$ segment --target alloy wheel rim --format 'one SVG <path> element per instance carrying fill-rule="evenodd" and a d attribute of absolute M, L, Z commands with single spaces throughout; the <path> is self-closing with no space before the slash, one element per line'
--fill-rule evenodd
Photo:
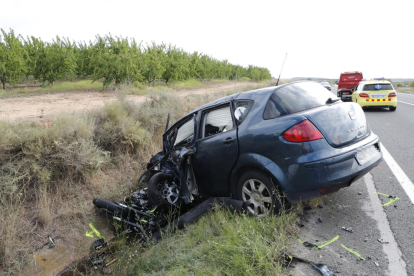
<path fill-rule="evenodd" d="M 264 183 L 256 179 L 249 179 L 243 184 L 242 189 L 242 200 L 246 203 L 248 211 L 256 216 L 263 217 L 270 213 L 272 206 L 272 198 L 271 194 L 269 190 Z"/>
<path fill-rule="evenodd" d="M 173 205 L 177 202 L 179 197 L 179 193 L 177 185 L 173 182 L 171 183 L 170 181 L 166 180 L 163 182 L 159 183 L 158 187 L 159 193 L 158 197 L 161 198 L 162 198 L 168 202 L 169 203 Z"/>

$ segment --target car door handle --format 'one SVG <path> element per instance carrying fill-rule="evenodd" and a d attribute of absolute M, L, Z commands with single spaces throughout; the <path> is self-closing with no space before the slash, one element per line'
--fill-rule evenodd
<path fill-rule="evenodd" d="M 228 144 L 227 145 L 235 141 L 235 139 L 234 139 L 230 137 L 226 139 L 224 143 L 224 144 Z"/>

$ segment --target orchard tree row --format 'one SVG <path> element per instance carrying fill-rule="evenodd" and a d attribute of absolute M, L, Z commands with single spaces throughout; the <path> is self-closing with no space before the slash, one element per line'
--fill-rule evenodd
<path fill-rule="evenodd" d="M 189 53 L 175 46 L 163 44 L 158 45 L 154 43 L 144 45 L 132 39 L 108 36 L 96 36 L 94 41 L 86 42 L 75 42 L 57 37 L 51 42 L 45 42 L 38 38 L 30 37 L 25 38 L 15 34 L 13 30 L 7 32 L 1 29 L 0 38 L 0 81 L 5 89 L 6 83 L 13 85 L 19 83 L 26 77 L 32 76 L 34 80 L 45 85 L 53 85 L 56 80 L 71 80 L 75 77 L 82 79 L 89 78 L 94 81 L 103 79 L 103 86 L 106 87 L 112 83 L 116 85 L 121 83 L 144 82 L 150 84 L 157 80 L 167 83 L 174 81 L 182 81 L 190 79 L 236 79 L 244 77 L 257 81 L 272 78 L 268 69 L 250 65 L 246 68 L 238 65 L 229 64 L 227 60 L 221 61 L 197 52 Z"/>

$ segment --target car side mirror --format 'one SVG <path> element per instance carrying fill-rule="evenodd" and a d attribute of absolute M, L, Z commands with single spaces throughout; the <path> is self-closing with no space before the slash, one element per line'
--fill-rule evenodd
<path fill-rule="evenodd" d="M 241 121 L 243 113 L 244 114 L 246 110 L 246 108 L 244 107 L 240 107 L 236 108 L 236 109 L 234 113 L 234 115 L 237 121 Z"/>

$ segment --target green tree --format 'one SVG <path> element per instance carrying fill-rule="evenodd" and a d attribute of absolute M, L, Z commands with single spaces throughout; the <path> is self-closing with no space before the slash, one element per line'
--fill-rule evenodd
<path fill-rule="evenodd" d="M 142 70 L 143 54 L 138 44 L 133 39 L 130 44 L 127 38 L 107 36 L 103 38 L 97 35 L 96 43 L 93 47 L 91 54 L 91 65 L 92 77 L 94 81 L 103 78 L 104 80 L 103 86 L 106 87 L 114 81 L 116 86 L 122 83 L 130 84 L 136 81 L 142 81 Z"/>
<path fill-rule="evenodd" d="M 190 79 L 191 64 L 189 55 L 181 49 L 175 47 L 170 44 L 166 50 L 166 56 L 164 64 L 165 69 L 162 77 L 167 83 L 170 81 L 181 81 Z"/>
<path fill-rule="evenodd" d="M 31 37 L 27 43 L 28 47 L 32 47 L 30 53 L 32 62 L 30 67 L 32 71 L 33 76 L 36 81 L 41 81 L 44 85 L 49 84 L 53 85 L 56 80 L 61 79 L 67 79 L 72 80 L 76 72 L 76 59 L 74 49 L 75 48 L 74 44 L 67 39 L 61 39 L 58 37 L 51 43 L 46 43 L 35 37 Z"/>
<path fill-rule="evenodd" d="M 410 82 L 409 86 L 412 87 L 414 87 L 414 81 Z"/>
<path fill-rule="evenodd" d="M 403 87 L 403 83 L 400 82 L 395 85 L 398 87 Z"/>
<path fill-rule="evenodd" d="M 145 79 L 149 84 L 153 83 L 157 79 L 161 79 L 166 69 L 166 64 L 167 57 L 165 51 L 165 44 L 157 45 L 153 42 L 151 45 L 147 45 L 145 49 L 145 53 L 143 62 L 142 67 L 142 73 Z"/>
<path fill-rule="evenodd" d="M 92 57 L 92 53 L 93 45 L 90 41 L 88 45 L 86 42 L 80 42 L 75 45 L 74 50 L 76 61 L 76 74 L 78 77 L 83 79 L 93 74 Z"/>
<path fill-rule="evenodd" d="M 4 90 L 6 87 L 6 83 L 13 85 L 18 82 L 26 73 L 28 68 L 27 65 L 28 56 L 26 51 L 20 39 L 20 36 L 16 36 L 12 29 L 8 34 L 1 28 L 0 41 L 0 80 Z"/>

